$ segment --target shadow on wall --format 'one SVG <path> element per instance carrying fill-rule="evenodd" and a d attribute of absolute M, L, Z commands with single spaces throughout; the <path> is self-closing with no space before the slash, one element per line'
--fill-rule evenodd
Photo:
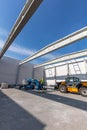
<path fill-rule="evenodd" d="M 44 98 L 49 99 L 53 101 L 54 101 L 59 103 L 61 103 L 66 105 L 69 105 L 69 106 L 75 107 L 75 108 L 81 109 L 81 110 L 87 111 L 87 102 L 84 101 L 78 100 L 77 99 L 73 99 L 69 97 L 64 97 L 64 96 L 56 95 L 56 94 L 52 94 L 52 93 L 50 94 L 49 92 L 39 93 L 38 92 L 31 90 L 25 91 L 27 92 L 36 95 L 36 96 L 39 96 Z M 78 95 L 79 96 L 79 95 Z M 78 98 L 79 98 L 79 97 Z"/>
<path fill-rule="evenodd" d="M 22 108 L 12 100 L 0 91 L 0 130 L 43 130 L 45 126 L 45 124 L 44 124 L 37 119 L 29 113 Z"/>
<path fill-rule="evenodd" d="M 85 74 L 72 74 L 74 75 L 69 75 L 71 77 L 77 77 L 81 79 L 79 80 L 87 80 L 87 75 Z M 53 79 L 60 80 L 64 80 L 67 76 L 68 75 L 63 75 L 61 76 L 51 77 L 47 77 L 46 80 L 55 80 Z"/>
<path fill-rule="evenodd" d="M 55 81 L 56 79 L 57 82 L 64 81 L 67 76 L 67 75 L 62 75 L 62 76 L 48 77 L 46 77 L 46 80 L 45 78 L 47 85 L 55 85 L 56 84 Z M 74 75 L 69 75 L 71 77 L 77 77 L 81 80 L 83 80 L 87 81 L 87 75 L 85 74 L 72 74 Z"/>

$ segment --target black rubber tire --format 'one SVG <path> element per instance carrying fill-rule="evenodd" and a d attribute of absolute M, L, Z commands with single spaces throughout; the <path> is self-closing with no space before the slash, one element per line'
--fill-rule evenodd
<path fill-rule="evenodd" d="M 66 93 L 67 91 L 67 89 L 65 85 L 59 85 L 59 91 L 63 93 Z"/>
<path fill-rule="evenodd" d="M 55 91 L 56 90 L 59 88 L 56 84 L 54 87 Z"/>
<path fill-rule="evenodd" d="M 85 97 L 87 97 L 87 88 L 85 87 L 81 87 L 79 90 L 80 94 Z"/>

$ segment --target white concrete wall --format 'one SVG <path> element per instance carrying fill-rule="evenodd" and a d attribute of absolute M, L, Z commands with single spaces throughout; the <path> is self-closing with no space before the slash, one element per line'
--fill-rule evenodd
<path fill-rule="evenodd" d="M 32 77 L 33 75 L 33 64 L 29 63 L 25 64 L 19 67 L 19 73 L 17 81 L 17 83 L 21 84 L 23 79 L 28 78 L 34 78 Z"/>
<path fill-rule="evenodd" d="M 83 62 L 73 63 L 74 64 L 69 64 L 69 73 L 72 74 L 85 74 L 86 73 L 85 66 L 84 60 Z"/>
<path fill-rule="evenodd" d="M 7 57 L 3 57 L 0 61 L 0 83 L 5 82 L 9 83 L 10 84 L 15 84 L 17 81 L 17 83 L 21 83 L 24 78 L 32 78 L 33 64 L 28 63 L 21 66 L 20 67 L 19 72 L 18 70 L 18 66 L 20 61 L 18 60 Z"/>
<path fill-rule="evenodd" d="M 44 73 L 43 69 L 44 71 L 43 67 L 39 67 L 39 68 L 34 69 L 34 79 L 40 80 L 43 76 L 44 78 Z"/>
<path fill-rule="evenodd" d="M 0 61 L 0 83 L 5 82 L 13 84 L 16 82 L 16 77 L 17 69 L 19 61 L 17 60 L 15 60 L 11 58 L 3 57 Z"/>
<path fill-rule="evenodd" d="M 55 68 L 51 68 L 50 70 L 50 68 L 45 71 L 46 76 L 44 77 L 46 77 L 46 81 L 47 85 L 54 85 L 55 83 Z"/>
<path fill-rule="evenodd" d="M 44 68 L 42 67 L 38 68 L 34 70 L 34 74 L 33 71 L 33 64 L 28 63 L 23 65 L 19 67 L 19 70 L 18 67 L 20 61 L 18 60 L 6 57 L 3 57 L 0 61 L 0 83 L 5 82 L 9 83 L 10 84 L 15 84 L 16 82 L 20 84 L 21 84 L 22 80 L 26 78 L 35 78 L 39 80 L 43 77 L 44 77 Z M 76 76 L 80 78 L 82 80 L 87 80 L 87 62 L 81 61 L 79 61 L 77 65 L 77 63 L 72 63 L 72 65 L 69 61 L 68 65 L 69 65 L 67 68 L 67 64 L 62 64 L 58 66 L 58 64 L 55 68 L 52 64 L 52 68 L 46 68 L 45 73 L 45 78 L 48 86 L 49 85 L 54 85 L 55 83 L 55 81 L 60 81 L 65 79 L 65 76 L 66 78 L 68 74 L 71 76 Z"/>
<path fill-rule="evenodd" d="M 75 61 L 71 62 L 68 63 L 67 61 L 65 65 L 64 63 L 60 65 L 57 65 L 56 67 L 52 65 L 52 68 L 47 67 L 45 71 L 46 77 L 45 75 L 47 83 L 49 85 L 55 85 L 55 81 L 59 81 L 57 82 L 62 81 L 69 75 L 72 76 L 74 76 L 78 77 L 82 80 L 86 80 L 87 82 L 87 62 L 80 60 L 82 61 L 78 60 L 79 61 L 75 63 Z"/>

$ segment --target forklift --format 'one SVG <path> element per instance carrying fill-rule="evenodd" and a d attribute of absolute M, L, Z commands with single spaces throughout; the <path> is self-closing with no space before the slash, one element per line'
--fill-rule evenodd
<path fill-rule="evenodd" d="M 70 93 L 74 92 L 72 93 L 78 93 L 85 97 L 87 97 L 87 81 L 79 81 L 81 80 L 77 77 L 69 77 L 65 78 L 65 81 L 57 82 L 56 83 L 55 89 L 57 89 L 61 92 L 63 93 L 72 92 Z"/>

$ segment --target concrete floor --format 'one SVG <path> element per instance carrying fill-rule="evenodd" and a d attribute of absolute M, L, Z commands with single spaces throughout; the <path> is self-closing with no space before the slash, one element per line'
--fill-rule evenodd
<path fill-rule="evenodd" d="M 0 90 L 0 130 L 87 130 L 87 98 L 76 94 L 72 94 L 68 93 L 69 94 L 63 94 L 57 91 L 50 89 L 46 92 L 38 92 L 30 90 L 26 91 L 15 89 L 2 89 L 4 90 Z"/>

